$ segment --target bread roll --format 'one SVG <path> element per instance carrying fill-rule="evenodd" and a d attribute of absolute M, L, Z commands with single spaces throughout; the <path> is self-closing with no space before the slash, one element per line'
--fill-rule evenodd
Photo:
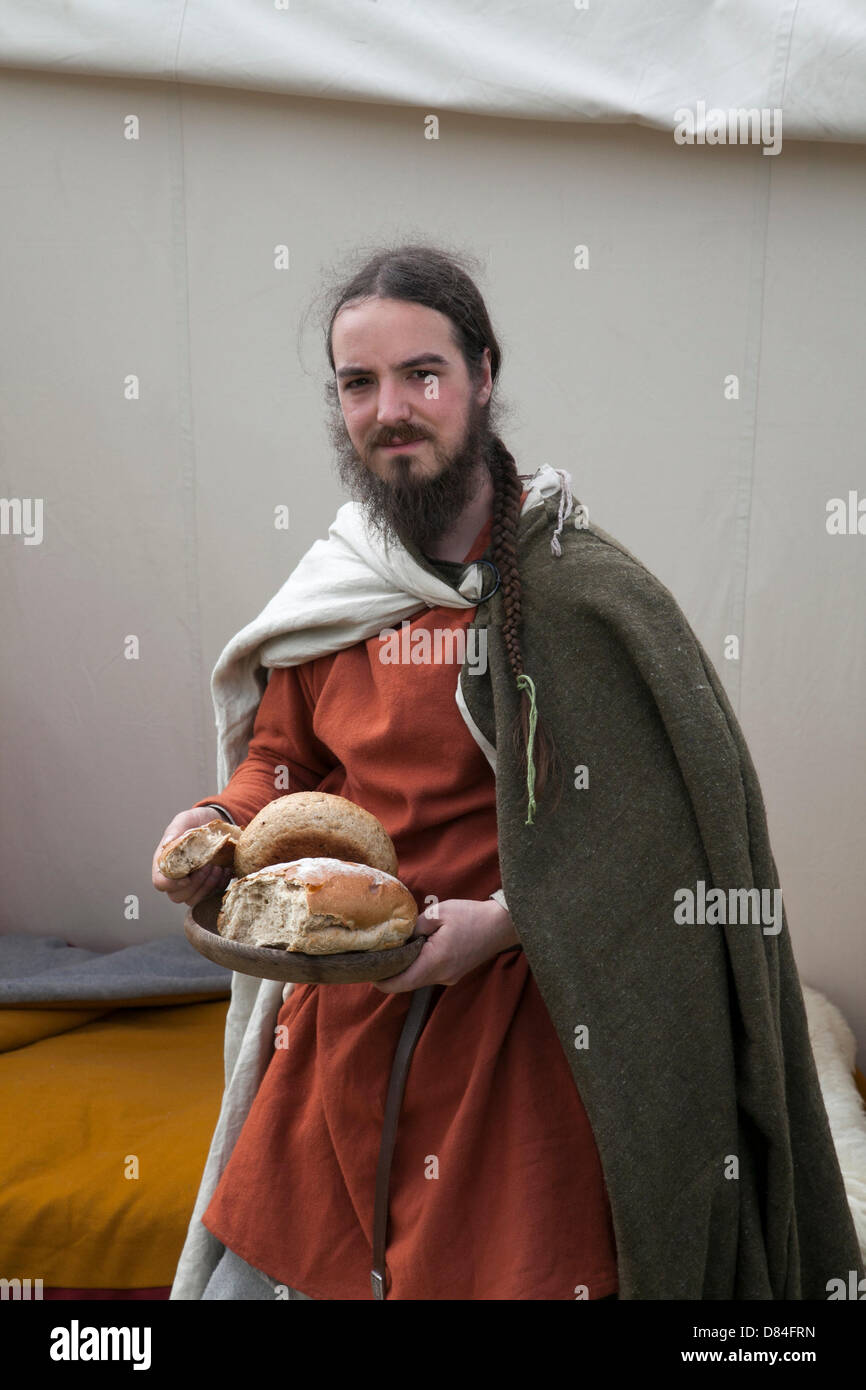
<path fill-rule="evenodd" d="M 224 938 L 256 946 L 278 947 L 315 956 L 348 951 L 389 949 L 403 944 L 412 935 L 418 915 L 414 899 L 404 884 L 388 873 L 364 864 L 327 857 L 302 857 L 294 861 L 271 865 L 234 880 L 225 891 L 216 929 Z"/>
<path fill-rule="evenodd" d="M 210 864 L 233 868 L 236 844 L 241 834 L 241 828 L 218 818 L 185 832 L 165 846 L 158 861 L 159 870 L 165 877 L 175 879 L 182 878 L 200 868 Z"/>
<path fill-rule="evenodd" d="M 234 864 L 237 877 L 245 877 L 266 866 L 281 864 L 306 857 L 331 857 L 377 868 L 392 876 L 397 874 L 398 862 L 393 844 L 380 821 L 373 815 L 346 798 L 319 792 L 302 792 L 283 796 L 270 801 L 244 828 L 236 844 Z"/>

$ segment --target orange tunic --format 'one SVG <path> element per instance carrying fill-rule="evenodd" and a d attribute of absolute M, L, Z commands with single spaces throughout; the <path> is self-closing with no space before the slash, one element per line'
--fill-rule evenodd
<path fill-rule="evenodd" d="M 521 947 L 504 950 L 449 986 L 436 986 L 430 1014 L 414 1052 L 404 1094 L 391 1173 L 388 1241 L 389 1299 L 525 1300 L 574 1299 L 581 1284 L 595 1300 L 617 1289 L 616 1253 L 610 1209 L 597 1148 L 573 1076 Z M 384 641 L 377 635 L 342 651 L 292 668 L 274 668 L 259 707 L 247 757 L 214 800 L 244 825 L 264 804 L 287 790 L 277 770 L 288 766 L 291 791 L 319 789 L 358 802 L 381 820 L 396 846 L 400 876 L 423 911 L 429 897 L 484 900 L 500 886 L 494 774 L 455 705 L 458 659 L 422 664 L 388 664 L 379 660 Z M 287 1045 L 278 1045 L 202 1222 L 221 1242 L 264 1273 L 316 1299 L 373 1300 L 370 1278 L 375 1180 L 388 1079 L 412 991 L 387 996 L 371 985 L 296 985 L 278 1015 Z M 412 618 L 409 631 L 467 628 L 475 609 L 425 608 Z M 488 521 L 466 559 L 480 559 L 490 539 Z"/>

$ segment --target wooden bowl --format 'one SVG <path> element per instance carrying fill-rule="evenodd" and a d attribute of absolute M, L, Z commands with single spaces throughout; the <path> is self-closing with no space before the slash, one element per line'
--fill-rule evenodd
<path fill-rule="evenodd" d="M 185 934 L 191 945 L 211 961 L 235 971 L 260 978 L 299 983 L 353 983 L 383 980 L 400 973 L 415 960 L 424 943 L 424 935 L 410 938 L 404 945 L 383 950 L 346 952 L 323 955 L 314 955 L 270 947 L 256 947 L 223 938 L 217 931 L 216 923 L 224 894 L 216 893 L 201 900 L 187 911 L 184 923 Z"/>

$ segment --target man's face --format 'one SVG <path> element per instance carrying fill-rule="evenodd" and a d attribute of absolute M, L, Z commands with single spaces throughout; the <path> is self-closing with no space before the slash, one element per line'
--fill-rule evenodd
<path fill-rule="evenodd" d="M 482 376 L 474 385 L 453 338 L 451 321 L 438 311 L 413 303 L 388 299 L 368 299 L 345 306 L 335 318 L 332 340 L 339 404 L 328 423 L 342 483 L 363 506 L 373 526 L 385 535 L 413 540 L 421 549 L 449 531 L 483 482 L 485 453 L 490 434 L 486 406 L 492 388 L 488 348 L 484 352 Z"/>

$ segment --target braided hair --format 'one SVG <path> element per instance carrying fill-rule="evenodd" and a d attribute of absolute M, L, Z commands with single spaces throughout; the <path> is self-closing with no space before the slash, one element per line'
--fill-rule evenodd
<path fill-rule="evenodd" d="M 524 672 L 519 630 L 521 619 L 521 584 L 516 555 L 517 529 L 521 508 L 522 483 L 514 459 L 498 435 L 493 435 L 488 461 L 494 492 L 491 533 L 491 554 L 500 575 L 505 619 L 502 628 L 502 637 L 510 667 L 520 690 L 520 708 L 511 730 L 515 751 L 521 760 L 524 776 L 528 769 L 530 746 L 537 760 L 536 792 L 540 793 L 560 773 L 556 748 L 534 706 L 534 687 Z M 553 805 L 558 805 L 562 792 L 560 779 Z M 534 795 L 530 789 L 529 821 L 534 808 Z"/>
<path fill-rule="evenodd" d="M 362 253 L 363 261 L 338 287 L 329 289 L 325 332 L 326 350 L 331 369 L 336 372 L 331 338 L 337 313 L 350 302 L 373 298 L 393 299 L 416 303 L 440 312 L 451 321 L 454 336 L 473 384 L 481 380 L 484 348 L 489 348 L 491 376 L 494 390 L 501 363 L 501 352 L 483 299 L 468 270 L 470 258 L 464 253 L 413 243 Z M 535 795 L 543 791 L 559 768 L 555 746 L 536 710 L 534 684 L 524 671 L 520 637 L 521 611 L 521 584 L 517 561 L 517 530 L 521 507 L 522 483 L 513 457 L 495 430 L 496 404 L 492 392 L 483 410 L 487 436 L 483 451 L 493 485 L 491 553 L 500 575 L 505 617 L 502 634 L 508 661 L 520 694 L 520 706 L 511 727 L 513 746 L 529 785 L 529 824 L 535 807 Z M 333 403 L 337 396 L 336 377 L 327 383 L 326 393 Z M 558 804 L 561 784 L 553 805 Z"/>

